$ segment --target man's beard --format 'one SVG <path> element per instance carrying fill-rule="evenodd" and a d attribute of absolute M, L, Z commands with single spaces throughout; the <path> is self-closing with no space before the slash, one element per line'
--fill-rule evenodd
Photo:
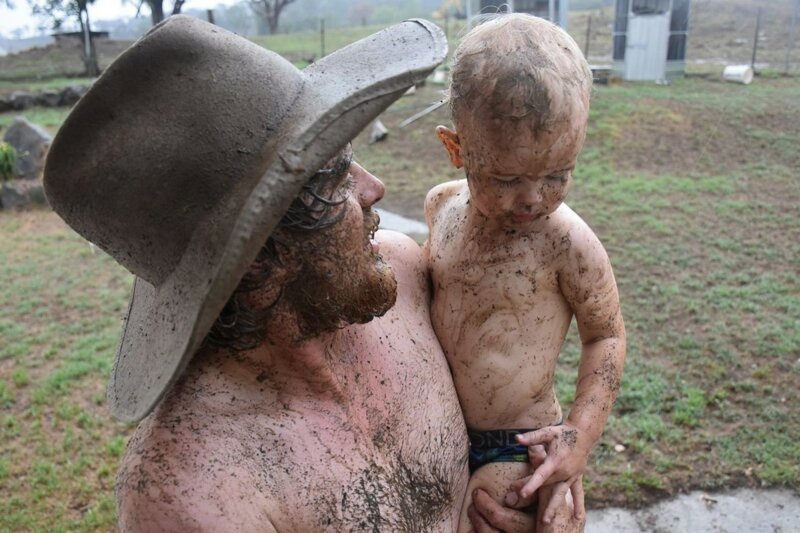
<path fill-rule="evenodd" d="M 369 241 L 378 225 L 379 217 L 373 210 L 364 210 L 364 225 L 363 246 L 355 250 L 343 248 L 342 243 L 347 241 L 340 236 L 347 230 L 341 222 L 327 230 L 321 232 L 301 245 L 305 259 L 296 279 L 284 289 L 284 296 L 290 299 L 298 320 L 300 335 L 299 341 L 355 323 L 365 323 L 386 313 L 395 303 L 397 285 L 391 266 L 384 261 L 381 255 L 372 251 Z"/>

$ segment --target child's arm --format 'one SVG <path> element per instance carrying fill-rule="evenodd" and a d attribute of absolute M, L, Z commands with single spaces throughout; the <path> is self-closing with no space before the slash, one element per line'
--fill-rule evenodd
<path fill-rule="evenodd" d="M 543 465 L 528 479 L 512 485 L 523 501 L 529 499 L 541 485 L 564 481 L 568 487 L 579 481 L 585 469 L 589 452 L 601 435 L 619 389 L 626 349 L 625 330 L 620 308 L 618 293 L 610 262 L 604 248 L 592 231 L 582 222 L 569 233 L 572 244 L 567 264 L 559 274 L 559 282 L 562 293 L 574 312 L 582 342 L 582 346 L 575 400 L 565 423 L 518 436 L 519 443 L 529 446 L 544 444 L 547 449 L 547 457 Z"/>

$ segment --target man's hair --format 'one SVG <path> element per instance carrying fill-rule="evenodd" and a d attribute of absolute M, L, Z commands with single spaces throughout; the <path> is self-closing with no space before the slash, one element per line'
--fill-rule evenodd
<path fill-rule="evenodd" d="M 284 230 L 301 235 L 315 232 L 332 226 L 341 221 L 345 213 L 344 209 L 338 209 L 347 199 L 337 196 L 341 176 L 349 170 L 353 154 L 347 150 L 339 155 L 332 167 L 321 169 L 311 177 L 291 204 L 277 226 L 260 250 L 250 269 L 246 272 L 207 335 L 204 342 L 208 345 L 237 352 L 255 348 L 267 338 L 266 323 L 274 308 L 281 299 L 281 292 L 267 308 L 257 308 L 246 303 L 244 294 L 262 288 L 269 279 L 275 266 L 281 265 L 277 247 L 284 245 L 276 238 L 276 232 Z"/>
<path fill-rule="evenodd" d="M 455 52 L 451 72 L 450 105 L 453 122 L 458 130 L 460 120 L 468 114 L 506 121 L 529 121 L 534 132 L 546 128 L 550 123 L 570 119 L 576 97 L 587 100 L 591 89 L 592 75 L 587 63 L 576 43 L 563 29 L 543 19 L 524 14 L 500 15 L 467 33 Z"/>

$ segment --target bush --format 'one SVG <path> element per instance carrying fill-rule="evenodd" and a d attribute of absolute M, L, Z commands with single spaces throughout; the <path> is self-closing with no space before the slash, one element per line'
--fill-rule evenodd
<path fill-rule="evenodd" d="M 13 179 L 16 167 L 17 154 L 15 148 L 6 142 L 0 142 L 0 183 L 11 179 Z"/>

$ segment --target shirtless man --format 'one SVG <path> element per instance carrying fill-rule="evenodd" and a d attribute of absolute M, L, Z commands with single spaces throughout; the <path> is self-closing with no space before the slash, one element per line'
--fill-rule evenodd
<path fill-rule="evenodd" d="M 429 322 L 426 265 L 419 246 L 403 235 L 375 231 L 378 219 L 370 208 L 385 192 L 380 181 L 354 162 L 346 142 L 443 59 L 446 49 L 441 31 L 425 21 L 407 21 L 339 51 L 301 72 L 281 58 L 225 31 L 187 17 L 173 17 L 150 32 L 114 62 L 67 118 L 51 148 L 45 173 L 46 192 L 55 210 L 77 231 L 106 250 L 137 276 L 108 394 L 112 412 L 121 420 L 143 420 L 131 439 L 117 479 L 119 526 L 124 531 L 454 531 L 468 482 L 466 432 L 447 365 Z M 532 525 L 523 512 L 502 508 L 480 491 L 470 512 L 479 531 L 524 530 Z"/>
<path fill-rule="evenodd" d="M 443 184 L 431 190 L 425 203 L 430 232 L 428 250 L 434 290 L 431 312 L 434 328 L 447 356 L 470 434 L 471 490 L 480 486 L 502 502 L 512 481 L 529 475 L 528 480 L 514 484 L 522 498 L 512 492 L 507 503 L 530 504 L 537 489 L 541 523 L 559 531 L 582 529 L 582 477 L 591 448 L 599 438 L 617 394 L 625 355 L 625 333 L 615 281 L 607 253 L 593 232 L 579 216 L 563 203 L 584 138 L 588 114 L 591 74 L 580 50 L 564 31 L 545 20 L 525 15 L 510 15 L 485 23 L 466 35 L 455 54 L 450 93 L 454 130 L 441 126 L 436 131 L 456 168 L 464 168 L 467 179 Z M 576 397 L 566 421 L 554 392 L 554 376 L 559 353 L 573 315 L 583 342 Z M 530 477 L 528 460 L 541 455 L 541 445 L 546 445 L 546 460 Z M 577 508 L 572 513 L 564 502 L 571 487 Z M 459 530 L 467 530 L 470 523 L 464 514 Z"/>

